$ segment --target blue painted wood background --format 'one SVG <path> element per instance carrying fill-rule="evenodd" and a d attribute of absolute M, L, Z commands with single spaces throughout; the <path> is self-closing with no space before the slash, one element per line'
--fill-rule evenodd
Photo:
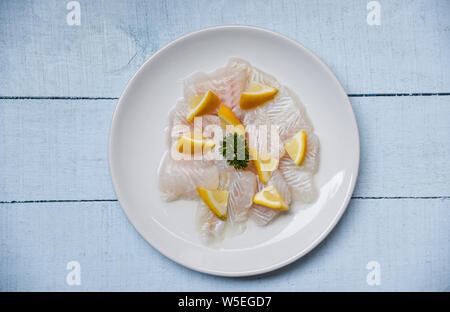
<path fill-rule="evenodd" d="M 392 290 L 450 291 L 450 1 L 413 0 L 395 1 L 380 0 L 381 25 L 369 26 L 366 21 L 368 1 L 211 1 L 81 1 L 81 26 L 69 26 L 66 21 L 68 0 L 16 1 L 2 0 L 0 7 L 0 291 L 35 290 L 82 291 L 95 290 L 241 290 L 348 290 L 369 291 Z M 246 278 L 222 278 L 209 276 L 186 269 L 172 262 L 150 247 L 136 232 L 126 218 L 116 200 L 109 177 L 107 161 L 107 139 L 111 117 L 119 96 L 129 78 L 147 58 L 165 44 L 183 34 L 208 26 L 220 24 L 244 24 L 261 26 L 278 31 L 303 43 L 325 61 L 336 74 L 349 94 L 358 121 L 361 137 L 361 170 L 354 196 L 344 217 L 328 238 L 310 254 L 286 268 L 261 276 Z M 66 283 L 67 263 L 72 260 L 81 263 L 81 286 L 70 286 Z M 366 281 L 368 261 L 380 262 L 381 285 L 370 286 Z"/>

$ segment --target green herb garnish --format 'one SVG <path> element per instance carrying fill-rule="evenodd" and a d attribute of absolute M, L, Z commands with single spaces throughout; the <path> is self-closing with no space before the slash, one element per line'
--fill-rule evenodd
<path fill-rule="evenodd" d="M 245 169 L 248 167 L 249 157 L 249 152 L 247 144 L 244 135 L 240 135 L 236 133 L 231 133 L 226 136 L 222 142 L 221 150 L 222 154 L 225 158 L 230 166 L 232 166 L 236 169 Z"/>

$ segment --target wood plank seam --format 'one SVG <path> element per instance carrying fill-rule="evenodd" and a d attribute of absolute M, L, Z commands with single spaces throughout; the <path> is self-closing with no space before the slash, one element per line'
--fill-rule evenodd
<path fill-rule="evenodd" d="M 75 200 L 67 199 L 65 200 L 35 200 L 13 201 L 0 201 L 0 204 L 18 204 L 39 203 L 72 203 L 95 202 L 118 202 L 118 199 L 85 199 Z M 361 196 L 352 196 L 351 199 L 366 200 L 394 200 L 415 199 L 424 200 L 441 199 L 445 200 L 450 198 L 450 196 L 395 196 L 391 197 L 387 196 L 378 196 L 380 197 L 372 196 L 367 197 Z"/>
<path fill-rule="evenodd" d="M 81 97 L 67 96 L 68 97 L 60 96 L 0 96 L 0 99 L 11 100 L 40 100 L 44 99 L 51 100 L 115 100 L 120 99 L 117 97 L 87 97 L 79 96 Z M 350 97 L 394 97 L 399 96 L 403 97 L 412 96 L 450 96 L 450 92 L 423 93 L 419 92 L 420 93 L 376 93 L 346 94 Z"/>

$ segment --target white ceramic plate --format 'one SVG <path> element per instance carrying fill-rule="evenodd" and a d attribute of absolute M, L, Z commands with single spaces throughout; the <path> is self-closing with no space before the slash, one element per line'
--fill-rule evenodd
<path fill-rule="evenodd" d="M 357 177 L 359 164 L 359 135 L 352 107 L 344 90 L 330 69 L 315 55 L 297 42 L 275 32 L 259 28 L 244 26 L 220 26 L 197 31 L 175 40 L 157 52 L 140 68 L 127 85 L 118 103 L 112 122 L 109 143 L 109 157 L 111 177 L 119 201 L 124 211 L 136 229 L 153 247 L 172 260 L 189 268 L 214 275 L 235 276 L 253 275 L 270 271 L 288 264 L 303 256 L 321 242 L 334 227 L 344 212 L 352 194 Z M 319 199 L 314 204 L 306 206 L 293 205 L 289 213 L 280 217 L 267 227 L 258 227 L 250 220 L 246 233 L 224 240 L 218 247 L 210 248 L 201 243 L 195 228 L 195 216 L 196 202 L 183 200 L 167 203 L 162 200 L 157 187 L 157 170 L 162 155 L 167 148 L 164 130 L 168 123 L 168 111 L 182 95 L 182 79 L 195 71 L 209 72 L 225 65 L 228 59 L 233 56 L 245 59 L 255 66 L 277 78 L 280 83 L 289 87 L 297 94 L 305 106 L 321 143 L 321 155 L 319 171 L 314 178 L 320 192 Z"/>

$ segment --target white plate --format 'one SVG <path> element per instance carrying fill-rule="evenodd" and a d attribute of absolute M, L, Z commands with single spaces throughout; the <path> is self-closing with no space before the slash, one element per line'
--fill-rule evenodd
<path fill-rule="evenodd" d="M 297 42 L 275 32 L 259 28 L 244 26 L 220 26 L 197 31 L 175 40 L 154 54 L 137 72 L 129 82 L 119 100 L 112 122 L 109 141 L 109 153 L 110 171 L 116 194 L 125 213 L 138 232 L 155 248 L 173 261 L 195 270 L 215 275 L 234 276 L 252 275 L 267 272 L 284 266 L 303 256 L 323 240 L 336 224 L 344 212 L 352 194 L 357 177 L 359 164 L 359 135 L 352 107 L 344 90 L 330 69 L 315 55 Z M 211 248 L 202 244 L 195 229 L 195 210 L 197 203 L 183 200 L 167 203 L 162 200 L 157 187 L 157 169 L 162 155 L 167 148 L 164 130 L 168 123 L 168 111 L 182 95 L 181 79 L 196 71 L 211 71 L 224 66 L 230 57 L 242 58 L 264 71 L 276 77 L 280 83 L 289 87 L 301 98 L 321 143 L 321 157 L 319 171 L 314 179 L 320 191 L 319 199 L 314 204 L 306 206 L 293 205 L 291 212 L 281 217 L 265 228 L 257 227 L 251 220 L 245 233 L 225 240 L 217 247 Z"/>

